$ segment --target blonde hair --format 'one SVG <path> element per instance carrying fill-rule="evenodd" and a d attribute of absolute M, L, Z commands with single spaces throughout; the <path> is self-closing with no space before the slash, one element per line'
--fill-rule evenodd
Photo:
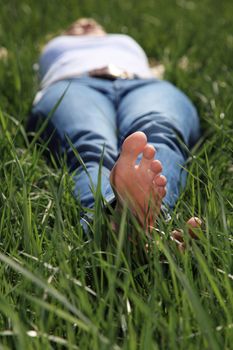
<path fill-rule="evenodd" d="M 97 21 L 92 18 L 80 18 L 72 23 L 64 32 L 66 34 L 72 34 L 72 31 L 76 29 L 74 28 L 81 27 L 79 28 L 83 27 L 88 26 L 92 28 L 93 29 L 99 29 L 101 31 L 105 32 L 105 31 L 102 25 L 97 22 Z"/>

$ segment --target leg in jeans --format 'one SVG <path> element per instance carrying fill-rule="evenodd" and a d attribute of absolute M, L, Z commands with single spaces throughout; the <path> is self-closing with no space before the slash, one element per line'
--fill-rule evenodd
<path fill-rule="evenodd" d="M 33 109 L 31 124 L 36 124 L 36 118 L 40 115 L 47 117 L 65 91 L 64 97 L 57 108 L 53 113 L 50 123 L 56 131 L 56 135 L 50 144 L 51 149 L 57 150 L 59 146 L 67 156 L 68 165 L 71 171 L 77 170 L 74 176 L 75 184 L 75 195 L 81 200 L 82 206 L 93 207 L 94 199 L 89 178 L 77 160 L 67 139 L 69 139 L 82 158 L 92 179 L 93 185 L 97 184 L 99 166 L 104 144 L 105 150 L 103 159 L 102 178 L 102 195 L 110 203 L 115 197 L 110 184 L 109 175 L 118 155 L 118 147 L 127 136 L 139 130 L 146 134 L 150 143 L 157 149 L 157 157 L 163 165 L 163 172 L 168 181 L 167 192 L 164 203 L 172 209 L 179 194 L 180 182 L 185 180 L 185 175 L 181 168 L 186 160 L 186 155 L 176 135 L 188 146 L 195 142 L 199 133 L 199 126 L 197 114 L 195 109 L 187 97 L 170 83 L 153 79 L 149 80 L 117 80 L 113 82 L 99 79 L 86 78 L 72 80 L 68 88 L 69 81 L 61 81 L 51 86 L 42 99 Z M 145 149 L 134 145 L 138 138 L 134 136 L 126 147 L 127 151 L 121 159 L 121 165 L 117 167 L 122 170 L 126 168 L 125 159 L 132 161 L 132 150 Z M 142 186 L 150 188 L 150 183 L 142 178 Z M 143 199 L 148 198 L 141 191 Z M 155 173 L 158 172 L 158 164 L 156 165 Z M 125 172 L 128 181 L 129 173 Z M 148 170 L 145 163 L 144 170 Z M 118 141 L 116 136 L 118 132 Z"/>
<path fill-rule="evenodd" d="M 52 114 L 49 124 L 49 128 L 56 131 L 55 132 L 49 147 L 57 152 L 60 147 L 62 154 L 66 153 L 68 166 L 71 172 L 75 171 L 73 176 L 75 184 L 74 194 L 76 198 L 80 199 L 83 206 L 92 207 L 94 203 L 94 199 L 91 187 L 91 182 L 88 176 L 78 161 L 70 145 L 69 140 L 78 152 L 86 166 L 88 172 L 94 185 L 97 184 L 99 168 L 99 164 L 102 156 L 103 147 L 105 147 L 103 159 L 102 176 L 102 193 L 107 201 L 112 201 L 115 197 L 109 182 L 109 177 L 110 171 L 114 164 L 118 153 L 116 131 L 116 115 L 113 103 L 109 97 L 106 98 L 104 84 L 100 79 L 81 78 L 68 81 L 64 80 L 56 83 L 49 87 L 45 94 L 32 111 L 30 123 L 36 125 L 38 116 L 47 118 L 63 94 L 64 95 L 60 103 Z M 111 84 L 107 80 L 105 84 Z"/>
<path fill-rule="evenodd" d="M 148 142 L 154 146 L 156 150 L 156 158 L 161 161 L 163 168 L 163 173 L 167 179 L 167 193 L 164 202 L 166 206 L 173 208 L 178 198 L 181 185 L 185 185 L 186 175 L 182 168 L 184 166 L 187 156 L 182 146 L 182 142 L 189 147 L 193 145 L 197 140 L 199 135 L 199 120 L 195 108 L 187 97 L 178 89 L 168 82 L 151 79 L 152 80 L 116 81 L 118 87 L 120 102 L 118 110 L 118 125 L 122 141 L 127 136 L 138 130 L 144 132 L 147 136 Z"/>

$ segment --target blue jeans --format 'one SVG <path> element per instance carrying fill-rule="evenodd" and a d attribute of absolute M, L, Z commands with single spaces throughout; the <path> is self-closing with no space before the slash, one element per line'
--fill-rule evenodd
<path fill-rule="evenodd" d="M 30 125 L 36 126 L 38 119 L 50 118 L 44 134 L 46 138 L 52 137 L 49 143 L 51 149 L 57 154 L 60 150 L 62 154 L 66 154 L 68 166 L 75 182 L 74 193 L 81 202 L 83 206 L 90 207 L 94 206 L 94 197 L 91 189 L 90 178 L 95 186 L 97 184 L 100 160 L 103 159 L 101 188 L 103 197 L 110 203 L 114 200 L 115 196 L 109 181 L 109 174 L 119 154 L 122 143 L 127 136 L 139 130 L 147 134 L 148 142 L 156 148 L 156 158 L 160 160 L 163 166 L 163 173 L 167 179 L 167 193 L 163 203 L 170 208 L 173 208 L 177 200 L 181 187 L 185 185 L 186 173 L 183 169 L 187 156 L 184 144 L 189 148 L 196 142 L 199 136 L 199 119 L 195 108 L 185 94 L 168 82 L 155 79 L 137 79 L 129 80 L 117 79 L 113 81 L 88 77 L 59 81 L 50 86 L 43 97 L 33 108 L 30 121 Z M 74 148 L 78 151 L 88 171 L 88 175 L 74 153 Z"/>

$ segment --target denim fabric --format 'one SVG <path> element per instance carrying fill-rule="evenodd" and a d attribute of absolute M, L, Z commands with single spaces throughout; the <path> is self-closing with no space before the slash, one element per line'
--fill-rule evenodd
<path fill-rule="evenodd" d="M 117 79 L 113 81 L 88 77 L 79 78 L 59 81 L 50 86 L 39 102 L 33 107 L 30 124 L 36 125 L 39 117 L 46 118 L 50 115 L 48 129 L 55 130 L 49 144 L 51 149 L 56 151 L 60 150 L 67 155 L 67 162 L 75 183 L 74 192 L 75 196 L 80 199 L 83 206 L 92 207 L 94 203 L 91 181 L 96 187 L 98 176 L 100 160 L 103 159 L 101 188 L 103 196 L 107 202 L 112 202 L 116 198 L 109 182 L 109 174 L 119 154 L 122 143 L 127 136 L 136 131 L 143 131 L 147 136 L 148 140 L 156 149 L 156 158 L 162 162 L 163 168 L 163 173 L 167 178 L 167 193 L 163 203 L 170 208 L 173 208 L 178 198 L 181 187 L 185 184 L 186 174 L 183 169 L 187 156 L 183 144 L 190 148 L 197 140 L 199 136 L 199 119 L 195 108 L 186 95 L 169 82 L 155 79 L 137 79 L 129 80 Z M 88 170 L 88 176 L 73 151 L 73 147 L 77 150 Z"/>

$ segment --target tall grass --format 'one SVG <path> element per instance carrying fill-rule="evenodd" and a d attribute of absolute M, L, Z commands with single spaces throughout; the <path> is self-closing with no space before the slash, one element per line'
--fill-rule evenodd
<path fill-rule="evenodd" d="M 174 1 L 169 0 L 143 1 L 66 0 L 56 1 L 12 0 L 8 2 L 0 0 L 0 41 L 5 50 L 0 59 L 0 274 L 0 349 L 154 349 L 231 349 L 233 342 L 233 185 L 232 85 L 233 51 L 233 4 L 230 0 Z M 24 129 L 36 87 L 36 81 L 33 66 L 37 59 L 40 48 L 48 34 L 55 33 L 79 16 L 91 16 L 102 22 L 110 32 L 128 33 L 138 40 L 149 55 L 165 65 L 167 78 L 184 90 L 196 104 L 202 121 L 203 137 L 201 146 L 191 155 L 187 168 L 189 173 L 187 186 L 180 199 L 169 223 L 159 220 L 158 227 L 164 234 L 153 233 L 150 241 L 137 223 L 131 223 L 126 208 L 119 219 L 119 231 L 117 235 L 113 232 L 109 215 L 102 210 L 100 189 L 97 187 L 93 222 L 89 223 L 90 235 L 85 234 L 80 225 L 81 206 L 72 196 L 72 182 L 64 162 L 61 167 L 48 165 L 43 157 L 44 147 L 29 143 Z M 192 215 L 200 216 L 204 222 L 199 241 L 190 241 L 184 221 Z M 185 230 L 186 252 L 181 254 L 169 233 L 175 226 Z M 132 240 L 127 239 L 133 233 Z"/>

